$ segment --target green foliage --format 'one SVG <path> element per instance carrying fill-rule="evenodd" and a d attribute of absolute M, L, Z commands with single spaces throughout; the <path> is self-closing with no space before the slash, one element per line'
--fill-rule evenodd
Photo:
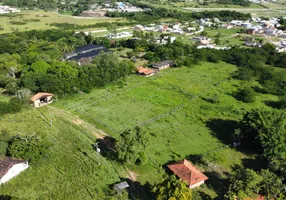
<path fill-rule="evenodd" d="M 253 89 L 249 87 L 244 87 L 246 88 L 239 89 L 237 93 L 235 95 L 237 99 L 246 103 L 253 103 L 255 100 L 255 91 Z"/>
<path fill-rule="evenodd" d="M 230 181 L 228 192 L 225 196 L 226 199 L 235 199 L 235 198 L 239 199 L 243 199 L 254 196 L 254 194 L 257 194 L 260 189 L 259 186 L 263 179 L 263 177 L 258 174 L 254 171 L 250 169 L 238 168 L 234 173 Z"/>
<path fill-rule="evenodd" d="M 286 94 L 279 97 L 279 103 L 281 108 L 286 108 Z"/>
<path fill-rule="evenodd" d="M 48 148 L 48 144 L 43 140 L 36 136 L 30 136 L 25 137 L 15 136 L 9 141 L 8 154 L 10 156 L 14 158 L 20 158 L 28 161 L 34 163 L 38 160 L 47 152 Z"/>
<path fill-rule="evenodd" d="M 284 164 L 282 164 L 286 162 L 286 145 L 285 147 L 286 139 L 286 115 L 284 111 L 276 110 L 269 111 L 261 110 L 252 110 L 246 114 L 241 122 L 243 127 L 242 130 L 244 141 L 255 141 L 262 150 L 264 155 L 269 162 L 271 167 L 275 170 L 281 171 L 281 173 L 286 174 L 286 170 Z"/>
<path fill-rule="evenodd" d="M 246 7 L 250 5 L 250 1 L 246 0 L 218 0 L 217 3 L 220 4 L 232 4 L 237 5 L 244 6 Z"/>
<path fill-rule="evenodd" d="M 122 132 L 116 142 L 116 146 L 118 161 L 123 162 L 135 163 L 137 160 L 138 164 L 144 164 L 146 161 L 145 155 L 142 155 L 142 151 L 147 147 L 149 138 L 149 133 L 142 130 L 138 127 L 136 127 L 135 130 L 129 130 Z"/>
<path fill-rule="evenodd" d="M 263 180 L 260 185 L 261 192 L 268 198 L 266 199 L 282 199 L 283 197 L 283 184 L 281 178 L 272 172 L 267 169 L 262 169 L 260 173 L 260 174 L 263 178 Z M 284 192 L 285 194 L 285 191 Z"/>
<path fill-rule="evenodd" d="M 5 141 L 1 141 L 0 139 L 0 156 L 5 156 L 7 152 L 8 146 L 8 142 Z"/>
<path fill-rule="evenodd" d="M 21 111 L 22 107 L 22 101 L 20 99 L 13 97 L 15 98 L 11 98 L 8 103 L 6 102 L 1 102 L 0 100 L 0 116 L 8 113 L 15 113 Z"/>
<path fill-rule="evenodd" d="M 185 183 L 180 180 L 177 179 L 174 175 L 170 176 L 165 175 L 164 179 L 159 183 L 158 183 L 154 186 L 153 191 L 154 192 L 156 193 L 156 199 L 159 200 L 191 200 L 192 198 L 192 193 L 191 189 L 188 188 Z"/>

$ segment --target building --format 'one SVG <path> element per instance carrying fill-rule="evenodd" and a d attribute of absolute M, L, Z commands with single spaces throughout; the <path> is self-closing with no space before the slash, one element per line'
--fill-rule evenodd
<path fill-rule="evenodd" d="M 82 16 L 87 17 L 104 17 L 107 13 L 107 11 L 99 11 L 87 10 L 89 11 L 84 11 L 82 12 Z"/>
<path fill-rule="evenodd" d="M 143 76 L 148 77 L 153 75 L 157 73 L 157 71 L 153 69 L 147 68 L 145 68 L 141 66 L 140 65 L 137 69 L 136 73 Z"/>
<path fill-rule="evenodd" d="M 21 10 L 8 6 L 0 6 L 0 14 L 16 13 L 22 12 L 21 11 Z"/>
<path fill-rule="evenodd" d="M 185 182 L 187 183 L 189 188 L 192 189 L 198 187 L 203 184 L 205 183 L 203 182 L 209 178 L 206 176 L 193 166 L 190 162 L 185 159 L 169 165 L 168 164 L 168 168 L 172 171 Z"/>
<path fill-rule="evenodd" d="M 141 25 L 137 25 L 133 28 L 136 30 L 140 31 L 144 31 L 146 29 Z"/>
<path fill-rule="evenodd" d="M 0 185 L 5 183 L 15 177 L 23 171 L 27 169 L 29 167 L 28 162 L 23 160 L 4 157 L 5 158 L 0 158 Z"/>
<path fill-rule="evenodd" d="M 129 187 L 129 184 L 125 181 L 114 185 L 114 190 L 118 191 L 119 192 Z"/>
<path fill-rule="evenodd" d="M 158 62 L 152 65 L 152 67 L 156 69 L 161 70 L 168 68 L 174 65 L 174 64 L 172 60 L 163 60 L 165 61 Z"/>
<path fill-rule="evenodd" d="M 49 104 L 53 102 L 52 96 L 53 98 L 54 94 L 43 92 L 39 92 L 41 93 L 38 93 L 30 98 L 31 101 L 33 106 L 36 107 L 41 107 Z"/>
<path fill-rule="evenodd" d="M 71 54 L 68 54 L 64 57 L 66 57 L 66 60 L 73 60 L 78 62 L 78 65 L 82 65 L 82 61 L 86 59 L 92 59 L 100 54 L 101 51 L 106 52 L 111 52 L 110 50 L 106 49 L 106 47 L 102 45 L 89 44 L 87 45 L 81 46 L 76 48 Z"/>

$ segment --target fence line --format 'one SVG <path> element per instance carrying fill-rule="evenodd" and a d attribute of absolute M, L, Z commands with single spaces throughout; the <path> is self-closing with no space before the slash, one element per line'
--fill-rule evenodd
<path fill-rule="evenodd" d="M 187 106 L 188 103 L 196 99 L 216 86 L 217 86 L 230 79 L 228 78 L 226 78 L 218 82 L 213 84 L 213 85 L 209 87 L 205 90 L 194 96 L 190 99 L 181 104 L 180 104 L 176 106 L 172 109 L 166 112 L 149 119 L 138 124 L 134 127 L 140 126 L 139 127 L 145 126 L 161 119 L 167 117 L 172 114 L 177 112 Z M 122 131 L 118 131 L 117 133 L 120 133 L 127 130 L 133 129 L 135 128 L 128 128 Z"/>
<path fill-rule="evenodd" d="M 92 97 L 81 102 L 70 106 L 66 106 L 66 108 L 71 109 L 73 109 L 77 107 L 84 108 L 91 106 L 97 105 L 99 103 L 114 97 L 125 93 L 129 91 L 138 87 L 140 87 L 145 84 L 147 84 L 147 83 L 162 77 L 164 75 L 169 73 L 174 70 L 172 69 L 169 70 L 169 71 L 162 73 L 152 77 L 150 77 L 142 83 L 140 83 L 136 85 L 129 88 L 123 89 L 125 88 L 120 89 L 116 89 L 113 93 L 109 92 L 98 97 Z M 95 102 L 92 102 L 94 99 L 101 99 Z M 135 79 L 133 80 L 129 82 L 134 82 L 137 80 Z M 92 103 L 90 103 L 91 101 Z"/>

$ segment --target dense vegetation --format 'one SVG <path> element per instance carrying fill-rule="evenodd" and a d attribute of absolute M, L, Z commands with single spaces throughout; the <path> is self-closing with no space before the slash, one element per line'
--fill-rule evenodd
<path fill-rule="evenodd" d="M 211 11 L 195 12 L 189 13 L 191 12 L 180 12 L 180 11 L 163 8 L 151 7 L 149 5 L 138 3 L 137 6 L 144 8 L 148 8 L 151 9 L 144 12 L 134 12 L 130 13 L 120 12 L 109 12 L 108 11 L 107 16 L 112 17 L 126 17 L 126 18 L 131 20 L 135 20 L 139 23 L 143 24 L 152 23 L 156 20 L 163 18 L 165 19 L 168 18 L 174 18 L 172 19 L 187 21 L 191 19 L 212 18 L 217 18 L 224 21 L 230 21 L 235 19 L 239 19 L 244 20 L 251 18 L 251 14 L 245 14 L 233 11 L 229 11 L 225 10 L 221 11 Z"/>
<path fill-rule="evenodd" d="M 93 38 L 82 33 L 76 34 L 72 31 L 56 30 L 32 31 L 21 33 L 4 34 L 0 36 L 0 82 L 1 92 L 12 96 L 16 96 L 24 100 L 33 92 L 46 91 L 63 96 L 81 92 L 89 92 L 95 87 L 101 87 L 125 77 L 134 71 L 134 65 L 131 61 L 121 60 L 112 53 L 102 53 L 92 61 L 88 59 L 83 62 L 83 66 L 79 66 L 74 62 L 67 62 L 63 60 L 64 54 L 70 52 L 77 46 L 89 43 L 102 44 L 108 47 L 129 48 L 133 51 L 127 55 L 131 57 L 144 52 L 144 58 L 151 63 L 162 60 L 169 59 L 174 60 L 176 68 L 184 66 L 191 68 L 195 65 L 204 61 L 215 63 L 223 61 L 238 66 L 238 71 L 232 75 L 231 79 L 238 79 L 245 84 L 232 94 L 238 100 L 247 103 L 252 103 L 256 101 L 255 95 L 259 93 L 276 95 L 280 98 L 278 107 L 282 110 L 252 110 L 243 114 L 243 118 L 238 121 L 237 129 L 230 138 L 235 138 L 235 142 L 241 142 L 241 146 L 260 155 L 266 160 L 268 169 L 262 169 L 258 171 L 239 168 L 235 170 L 230 179 L 229 189 L 225 197 L 229 199 L 237 198 L 241 199 L 259 194 L 264 195 L 270 199 L 283 199 L 285 192 L 282 187 L 285 182 L 281 177 L 285 176 L 286 151 L 285 146 L 285 106 L 286 84 L 286 74 L 281 72 L 285 67 L 286 58 L 285 54 L 277 53 L 272 45 L 268 44 L 261 48 L 245 49 L 234 47 L 229 50 L 222 51 L 207 49 L 198 50 L 195 46 L 187 45 L 179 41 L 165 45 L 158 45 L 152 42 L 154 35 L 136 33 L 140 39 L 132 39 L 116 41 L 111 41 L 106 38 Z M 116 153 L 115 159 L 119 164 L 134 165 L 144 165 L 148 161 L 145 153 L 149 142 L 149 132 L 136 127 L 122 132 L 116 139 L 115 145 Z M 36 136 L 23 137 L 17 136 L 3 140 L 3 135 L 1 143 L 0 154 L 27 159 L 33 163 L 48 154 L 49 142 Z M 71 140 L 70 144 L 65 142 L 57 143 L 52 151 L 57 152 L 63 145 L 67 153 L 71 149 L 79 154 L 80 159 L 84 160 L 86 154 L 93 158 L 92 163 L 95 159 L 91 145 L 94 141 L 86 140 L 83 144 L 78 142 L 78 131 L 58 118 L 58 125 L 65 127 L 59 130 L 59 136 L 62 130 L 65 140 Z M 184 184 L 173 177 L 168 177 L 154 186 L 153 190 L 159 199 L 190 199 L 193 194 Z M 0 102 L 0 115 L 16 112 L 21 109 L 21 103 L 18 99 L 12 98 L 9 103 Z M 204 16 L 232 19 L 239 16 L 234 12 L 206 12 L 202 14 L 191 14 L 193 18 Z M 146 15 L 158 17 L 169 17 L 183 19 L 190 17 L 189 15 L 168 12 L 158 12 L 164 10 L 152 10 Z M 168 85 L 168 90 L 178 90 L 185 98 L 190 99 L 190 94 L 173 85 Z M 87 171 L 105 170 L 97 166 L 84 164 L 82 173 Z M 129 18 L 134 17 L 138 20 L 145 20 L 145 14 L 121 14 Z M 140 94 L 140 98 L 149 97 L 144 103 L 149 102 L 152 97 L 149 92 Z M 205 101 L 214 105 L 220 101 L 214 96 Z M 56 159 L 52 161 L 59 164 L 59 168 L 66 168 L 67 164 L 60 165 Z M 75 158 L 71 166 L 78 170 Z M 64 128 L 69 128 L 72 134 L 64 132 Z M 95 179 L 91 181 L 83 175 L 85 181 L 94 183 Z M 106 196 L 101 192 L 92 190 L 91 194 L 99 192 L 101 196 Z M 257 85 L 250 84 L 253 80 L 257 81 Z M 71 155 L 66 154 L 62 157 L 66 159 Z M 156 87 L 160 83 L 153 83 Z M 106 193 L 111 192 L 106 188 Z M 124 199 L 127 194 L 122 194 Z M 74 191 L 76 196 L 80 195 Z M 49 140 L 54 142 L 54 138 Z M 172 141 L 168 141 L 168 146 Z"/>
<path fill-rule="evenodd" d="M 133 71 L 133 63 L 124 61 L 119 61 L 117 57 L 109 53 L 100 55 L 92 62 L 86 62 L 86 68 L 79 67 L 75 62 L 68 62 L 62 61 L 64 54 L 72 51 L 77 46 L 84 45 L 91 41 L 89 37 L 82 34 L 75 34 L 71 31 L 61 31 L 50 30 L 46 31 L 33 31 L 21 33 L 8 34 L 0 36 L 0 47 L 1 45 L 0 56 L 0 86 L 5 89 L 4 93 L 11 94 L 15 94 L 22 88 L 27 88 L 33 92 L 46 91 L 52 92 L 59 95 L 71 94 L 80 91 L 88 91 L 94 87 L 102 86 L 123 77 Z"/>
<path fill-rule="evenodd" d="M 222 4 L 232 4 L 236 5 L 245 6 L 245 7 L 250 5 L 250 1 L 246 0 L 218 0 L 217 3 Z"/>

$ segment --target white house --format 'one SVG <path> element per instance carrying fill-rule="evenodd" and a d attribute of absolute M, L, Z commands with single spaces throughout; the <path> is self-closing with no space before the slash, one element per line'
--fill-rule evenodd
<path fill-rule="evenodd" d="M 23 171 L 27 169 L 29 166 L 28 162 L 23 160 L 10 158 L 8 157 L 4 157 L 6 158 L 0 158 L 0 185 L 5 183 L 15 177 Z"/>
<path fill-rule="evenodd" d="M 49 93 L 45 92 L 41 92 L 39 93 L 38 93 L 30 98 L 31 101 L 33 106 L 36 107 L 41 107 L 49 104 L 53 102 L 52 96 L 53 98 L 54 94 Z"/>

